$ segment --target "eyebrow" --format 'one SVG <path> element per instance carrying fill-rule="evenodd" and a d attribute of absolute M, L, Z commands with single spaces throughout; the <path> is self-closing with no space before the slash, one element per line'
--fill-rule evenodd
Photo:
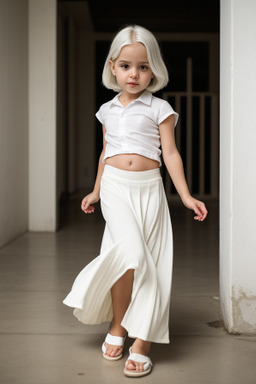
<path fill-rule="evenodd" d="M 124 60 L 120 60 L 117 62 L 130 64 L 132 62 Z M 139 62 L 136 64 L 150 64 L 146 61 L 141 61 L 143 62 Z"/>

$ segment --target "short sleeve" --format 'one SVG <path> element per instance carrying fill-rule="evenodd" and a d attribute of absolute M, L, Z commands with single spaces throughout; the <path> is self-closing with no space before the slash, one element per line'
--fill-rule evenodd
<path fill-rule="evenodd" d="M 177 112 L 174 111 L 172 107 L 167 101 L 163 101 L 162 107 L 159 114 L 158 119 L 158 125 L 162 123 L 168 116 L 173 115 L 174 115 L 175 121 L 175 126 L 176 126 L 179 116 Z"/>
<path fill-rule="evenodd" d="M 97 113 L 95 115 L 98 120 L 99 120 L 102 125 L 104 124 L 104 119 L 103 115 L 102 106 L 101 106 Z"/>

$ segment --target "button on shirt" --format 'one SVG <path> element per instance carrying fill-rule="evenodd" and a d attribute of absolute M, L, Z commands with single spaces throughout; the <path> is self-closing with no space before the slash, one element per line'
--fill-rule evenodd
<path fill-rule="evenodd" d="M 144 91 L 140 96 L 125 107 L 121 103 L 119 100 L 120 93 L 110 101 L 102 105 L 96 115 L 99 121 L 105 126 L 106 132 L 105 138 L 107 143 L 103 160 L 104 163 L 107 158 L 119 154 L 138 154 L 157 161 L 161 164 L 160 135 L 158 127 L 167 117 L 173 114 L 175 118 L 175 127 L 178 120 L 178 115 L 167 101 L 161 99 L 154 96 L 148 91 Z"/>

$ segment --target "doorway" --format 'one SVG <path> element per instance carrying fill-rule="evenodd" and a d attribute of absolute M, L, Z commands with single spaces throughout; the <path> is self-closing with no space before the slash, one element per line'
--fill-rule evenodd
<path fill-rule="evenodd" d="M 158 38 L 170 76 L 168 87 L 154 95 L 167 99 L 180 114 L 180 119 L 176 131 L 177 142 L 185 167 L 186 175 L 191 192 L 198 197 L 203 199 L 218 200 L 218 125 L 219 59 L 219 1 L 212 1 L 210 7 L 206 10 L 203 0 L 200 6 L 200 15 L 185 1 L 183 9 L 179 5 L 176 10 L 167 8 L 166 2 L 159 2 L 159 11 L 152 22 L 152 11 L 145 14 L 144 6 L 137 4 L 136 20 L 126 13 L 126 21 L 122 20 L 123 10 L 113 2 L 108 2 L 107 7 L 99 7 L 96 1 L 59 1 L 59 15 L 58 19 L 62 49 L 62 61 L 65 56 L 66 67 L 62 76 L 62 83 L 66 81 L 65 100 L 61 112 L 69 115 L 62 119 L 62 126 L 58 131 L 60 136 L 59 153 L 59 189 L 58 196 L 65 195 L 88 189 L 93 185 L 98 159 L 102 146 L 102 129 L 94 115 L 102 103 L 111 99 L 115 93 L 102 87 L 101 78 L 102 69 L 113 33 L 129 20 L 148 27 Z M 163 166 L 162 171 L 168 199 L 177 199 L 176 192 Z M 89 59 L 91 64 L 85 67 Z M 175 14 L 177 19 L 174 24 Z"/>

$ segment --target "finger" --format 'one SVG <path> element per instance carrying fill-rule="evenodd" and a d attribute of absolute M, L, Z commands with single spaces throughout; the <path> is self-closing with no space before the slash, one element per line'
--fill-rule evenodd
<path fill-rule="evenodd" d="M 90 202 L 91 201 L 85 201 L 84 207 L 84 211 L 85 209 L 86 211 L 91 207 Z"/>
<path fill-rule="evenodd" d="M 203 213 L 203 218 L 204 220 L 207 216 L 208 212 L 206 208 L 204 208 Z"/>
<path fill-rule="evenodd" d="M 200 210 L 196 205 L 194 208 L 194 211 L 196 215 L 195 217 L 201 217 L 202 216 L 202 212 Z"/>
<path fill-rule="evenodd" d="M 84 210 L 86 205 L 86 200 L 83 199 L 81 205 L 81 209 Z"/>
<path fill-rule="evenodd" d="M 82 211 L 85 211 L 83 212 L 88 213 L 86 212 L 87 210 L 85 205 L 84 203 L 81 207 Z"/>
<path fill-rule="evenodd" d="M 88 204 L 84 204 L 82 207 L 82 209 L 84 212 L 85 213 L 89 213 L 90 209 L 90 206 Z"/>
<path fill-rule="evenodd" d="M 202 219 L 202 221 L 205 220 L 208 214 L 207 210 L 206 212 L 204 212 Z"/>
<path fill-rule="evenodd" d="M 95 211 L 95 207 L 91 205 L 86 209 L 83 211 L 86 213 L 93 213 Z"/>
<path fill-rule="evenodd" d="M 202 221 L 206 219 L 205 218 L 207 217 L 208 212 L 205 206 L 205 204 L 202 204 L 201 208 L 202 214 Z"/>
<path fill-rule="evenodd" d="M 204 221 L 207 216 L 208 212 L 204 205 L 198 208 L 201 209 L 196 212 L 195 210 L 195 213 L 197 213 L 197 216 L 194 217 L 194 219 L 200 221 Z"/>
<path fill-rule="evenodd" d="M 202 216 L 202 212 L 198 209 L 194 209 L 194 213 L 195 212 L 197 216 Z"/>
<path fill-rule="evenodd" d="M 95 211 L 95 207 L 94 206 L 90 206 L 90 213 L 93 213 Z"/>

